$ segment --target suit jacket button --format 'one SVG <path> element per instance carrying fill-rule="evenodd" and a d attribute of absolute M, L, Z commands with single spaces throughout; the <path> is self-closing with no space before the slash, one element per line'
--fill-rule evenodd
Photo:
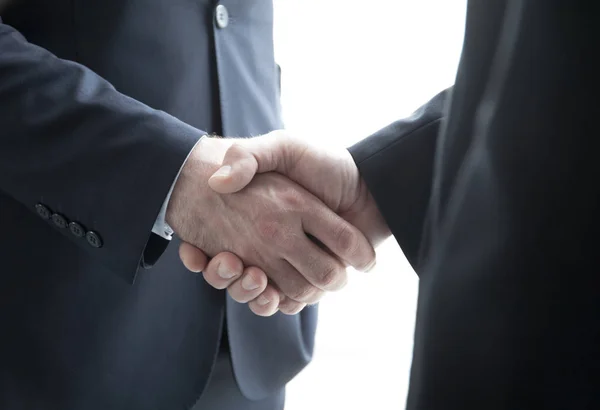
<path fill-rule="evenodd" d="M 216 7 L 215 11 L 215 15 L 216 23 L 219 28 L 223 29 L 227 27 L 229 22 L 229 14 L 228 9 L 223 5 L 221 4 Z"/>
<path fill-rule="evenodd" d="M 51 217 L 52 220 L 55 226 L 61 229 L 63 229 L 67 227 L 68 223 L 66 219 L 61 215 L 57 213 L 54 213 Z"/>
<path fill-rule="evenodd" d="M 86 239 L 87 241 L 92 247 L 97 248 L 101 248 L 103 245 L 102 239 L 100 237 L 96 232 L 92 231 L 88 231 L 86 235 Z"/>
<path fill-rule="evenodd" d="M 48 208 L 44 205 L 40 203 L 35 206 L 36 211 L 38 215 L 42 218 L 46 220 L 50 219 L 52 213 L 49 208 Z"/>
<path fill-rule="evenodd" d="M 72 234 L 76 237 L 80 238 L 84 236 L 85 235 L 85 231 L 84 229 L 79 223 L 75 222 L 71 222 L 69 225 L 69 229 Z"/>

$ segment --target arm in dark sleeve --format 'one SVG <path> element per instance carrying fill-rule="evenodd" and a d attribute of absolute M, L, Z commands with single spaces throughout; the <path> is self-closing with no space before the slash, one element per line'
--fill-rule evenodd
<path fill-rule="evenodd" d="M 354 145 L 349 149 L 365 181 L 390 229 L 412 266 L 416 269 L 421 242 L 424 222 L 428 207 L 433 175 L 433 167 L 437 138 L 442 121 L 443 111 L 451 89 L 440 93 L 418 110 L 411 117 L 396 122 Z"/>
<path fill-rule="evenodd" d="M 68 229 L 57 229 L 92 256 L 129 280 L 133 280 L 140 264 L 147 265 L 158 258 L 167 242 L 150 232 L 178 172 L 202 132 L 163 112 L 157 111 L 119 93 L 107 82 L 83 66 L 60 59 L 43 49 L 29 43 L 14 29 L 0 22 L 0 155 L 0 189 L 35 212 L 37 204 L 43 204 L 55 213 L 82 224 L 86 231 L 95 231 L 101 239 L 101 247 L 90 246 L 85 239 L 67 233 Z"/>

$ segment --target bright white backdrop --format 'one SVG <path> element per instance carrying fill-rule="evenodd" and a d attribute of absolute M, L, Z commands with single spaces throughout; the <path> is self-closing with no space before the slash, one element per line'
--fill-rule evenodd
<path fill-rule="evenodd" d="M 463 38 L 466 0 L 275 0 L 275 36 L 276 58 L 283 70 L 282 99 L 286 126 L 296 134 L 324 145 L 346 147 L 393 121 L 408 115 L 435 94 L 453 83 Z M 352 272 L 350 283 L 344 291 L 330 295 L 321 303 L 317 346 L 314 362 L 289 385 L 286 410 L 357 409 L 369 408 L 383 410 L 404 408 L 410 367 L 418 280 L 394 241 L 390 240 L 378 249 L 378 267 L 369 275 Z"/>

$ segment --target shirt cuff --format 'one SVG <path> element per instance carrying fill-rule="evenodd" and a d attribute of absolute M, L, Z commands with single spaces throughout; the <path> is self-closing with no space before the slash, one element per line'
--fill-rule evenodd
<path fill-rule="evenodd" d="M 173 236 L 174 232 L 172 228 L 167 224 L 166 219 L 166 215 L 167 209 L 172 193 L 177 181 L 180 174 L 190 154 L 188 154 L 177 175 L 160 210 L 151 232 L 167 240 L 171 240 Z M 195 146 L 207 135 L 204 135 L 197 141 Z M 193 147 L 190 153 L 193 151 Z"/>

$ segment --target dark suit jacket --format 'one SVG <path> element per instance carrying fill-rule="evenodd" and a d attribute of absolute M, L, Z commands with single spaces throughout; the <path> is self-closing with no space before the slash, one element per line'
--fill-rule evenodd
<path fill-rule="evenodd" d="M 454 88 L 439 95 L 409 119 L 393 124 L 350 149 L 388 224 L 420 278 L 419 297 L 408 408 L 421 410 L 476 409 L 600 409 L 600 278 L 597 268 L 600 193 L 597 126 L 600 110 L 597 98 L 599 68 L 595 56 L 598 45 L 598 8 L 595 2 L 576 0 L 470 0 L 468 8 L 464 49 Z"/>
<path fill-rule="evenodd" d="M 232 359 L 239 386 L 249 398 L 260 398 L 280 389 L 311 359 L 316 318 L 316 308 L 291 317 L 260 318 L 205 284 L 202 277 L 187 272 L 178 259 L 176 239 L 171 245 L 151 232 L 156 216 L 184 160 L 203 132 L 237 136 L 257 135 L 281 127 L 277 69 L 273 56 L 271 0 L 222 0 L 230 15 L 226 28 L 215 25 L 215 0 L 16 0 L 3 12 L 0 27 L 0 287 L 0 409 L 105 410 L 187 409 L 197 400 L 207 382 L 219 343 L 226 314 Z"/>

